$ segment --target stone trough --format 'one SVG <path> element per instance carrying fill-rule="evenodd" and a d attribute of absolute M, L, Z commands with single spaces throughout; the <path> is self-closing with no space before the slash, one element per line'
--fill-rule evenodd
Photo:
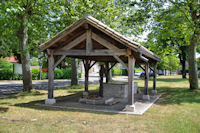
<path fill-rule="evenodd" d="M 103 84 L 104 88 L 103 95 L 104 96 L 103 98 L 96 95 L 84 96 L 78 100 L 80 101 L 78 102 L 82 103 L 96 105 L 112 105 L 121 102 L 127 102 L 128 100 L 128 84 L 125 82 L 116 82 L 112 83 L 105 83 Z M 134 82 L 134 93 L 135 95 L 138 91 L 137 82 Z"/>

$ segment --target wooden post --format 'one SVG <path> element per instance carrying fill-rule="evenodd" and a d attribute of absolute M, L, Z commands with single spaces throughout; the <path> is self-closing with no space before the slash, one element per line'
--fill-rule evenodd
<path fill-rule="evenodd" d="M 45 104 L 54 104 L 55 102 L 55 100 L 53 94 L 54 84 L 53 86 L 54 80 L 54 55 L 53 57 L 54 51 L 52 50 L 47 50 L 48 56 L 48 99 L 45 100 Z"/>
<path fill-rule="evenodd" d="M 106 79 L 106 83 L 108 83 L 110 79 L 109 78 L 109 62 L 105 62 L 105 71 Z"/>
<path fill-rule="evenodd" d="M 134 103 L 134 73 L 135 61 L 135 57 L 134 59 L 133 55 L 129 55 L 128 58 L 128 103 L 129 105 L 133 105 Z"/>
<path fill-rule="evenodd" d="M 86 55 L 89 55 L 92 50 L 92 44 L 91 33 L 91 29 L 89 29 L 87 30 L 86 41 Z"/>
<path fill-rule="evenodd" d="M 102 64 L 100 67 L 100 72 L 99 73 L 100 77 L 99 84 L 100 82 L 99 92 L 99 96 L 102 97 L 103 97 L 103 80 L 104 70 L 104 66 Z"/>
<path fill-rule="evenodd" d="M 156 73 L 157 69 L 157 63 L 154 64 L 153 73 L 153 88 L 152 93 L 156 94 L 157 93 L 156 86 L 156 81 L 157 71 Z"/>
<path fill-rule="evenodd" d="M 86 96 L 88 95 L 88 82 L 89 74 L 89 70 L 90 64 L 88 59 L 86 59 L 84 63 L 85 73 L 85 92 L 82 94 Z"/>
<path fill-rule="evenodd" d="M 149 64 L 147 61 L 145 64 L 145 78 L 144 91 L 143 99 L 146 100 L 150 100 L 150 97 L 148 91 L 148 86 L 149 74 L 149 70 L 148 72 L 149 68 Z"/>

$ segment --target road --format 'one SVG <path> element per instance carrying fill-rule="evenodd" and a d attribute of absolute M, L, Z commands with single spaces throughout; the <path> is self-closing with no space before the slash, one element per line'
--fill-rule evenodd
<path fill-rule="evenodd" d="M 21 92 L 22 92 L 22 81 L 0 81 L 0 95 L 6 95 L 15 94 Z M 33 88 L 38 89 L 47 89 L 48 87 L 48 81 L 46 80 L 44 81 L 33 81 Z M 57 88 L 63 87 L 70 86 L 71 82 L 70 80 L 55 80 L 54 83 L 54 87 Z M 89 79 L 89 84 L 97 84 L 99 81 L 99 75 L 97 74 L 90 74 Z M 121 81 L 127 81 L 128 79 L 128 77 L 126 76 L 116 76 L 118 77 L 113 77 L 112 80 Z M 84 78 L 80 78 L 79 80 L 79 84 L 84 84 Z"/>

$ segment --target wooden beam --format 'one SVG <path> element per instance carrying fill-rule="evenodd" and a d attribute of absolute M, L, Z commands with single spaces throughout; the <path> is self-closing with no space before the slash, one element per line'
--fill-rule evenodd
<path fill-rule="evenodd" d="M 144 71 L 145 71 L 145 68 L 143 67 L 139 64 L 138 64 L 140 68 Z"/>
<path fill-rule="evenodd" d="M 57 66 L 61 63 L 66 56 L 67 55 L 62 55 L 56 63 L 54 64 L 53 69 L 57 68 L 55 67 Z"/>
<path fill-rule="evenodd" d="M 92 32 L 92 39 L 93 39 L 102 45 L 109 49 L 115 50 L 120 49 L 118 48 L 113 44 L 103 38 L 96 34 Z"/>
<path fill-rule="evenodd" d="M 72 41 L 67 44 L 63 47 L 58 50 L 68 50 L 74 47 L 86 39 L 86 33 L 83 33 L 83 34 Z"/>
<path fill-rule="evenodd" d="M 113 57 L 120 63 L 121 63 L 124 68 L 128 71 L 129 71 L 128 67 L 127 66 L 118 56 L 114 55 Z"/>
<path fill-rule="evenodd" d="M 88 55 L 86 50 L 59 50 L 55 51 L 54 55 L 59 55 L 74 56 L 72 55 L 77 56 L 106 56 L 121 55 L 126 55 L 126 50 L 124 49 L 119 49 L 114 51 L 112 50 L 94 50 Z"/>
<path fill-rule="evenodd" d="M 86 37 L 86 55 L 89 55 L 92 50 L 92 42 L 91 33 L 91 29 L 88 29 L 86 33 L 87 34 Z"/>
<path fill-rule="evenodd" d="M 48 56 L 48 99 L 53 99 L 53 92 L 54 84 L 53 86 L 54 78 L 54 68 L 53 70 L 54 62 L 53 51 L 49 51 Z"/>
<path fill-rule="evenodd" d="M 112 65 L 111 66 L 108 70 L 110 71 L 117 63 L 116 62 Z"/>
<path fill-rule="evenodd" d="M 135 61 L 136 61 L 133 55 L 129 55 L 128 58 L 128 103 L 129 105 L 133 105 L 134 103 L 134 75 Z"/>
<path fill-rule="evenodd" d="M 90 65 L 89 69 L 90 69 L 96 64 L 96 60 L 92 65 Z"/>
<path fill-rule="evenodd" d="M 154 71 L 154 69 L 150 67 L 149 67 L 151 71 L 155 72 Z"/>

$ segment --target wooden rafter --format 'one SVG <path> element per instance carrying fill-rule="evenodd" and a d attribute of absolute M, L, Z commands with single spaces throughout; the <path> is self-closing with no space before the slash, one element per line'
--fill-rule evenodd
<path fill-rule="evenodd" d="M 139 64 L 138 64 L 140 68 L 144 71 L 145 71 L 145 68 L 143 67 Z"/>
<path fill-rule="evenodd" d="M 109 72 L 117 63 L 116 62 L 112 65 L 111 66 L 108 70 Z"/>
<path fill-rule="evenodd" d="M 55 67 L 59 65 L 66 56 L 67 55 L 62 55 L 56 63 L 54 64 L 53 69 L 57 68 Z"/>
<path fill-rule="evenodd" d="M 96 64 L 96 60 L 95 62 L 92 62 L 94 63 L 90 65 L 89 69 L 90 69 Z"/>
<path fill-rule="evenodd" d="M 114 55 L 113 57 L 120 63 L 121 63 L 124 68 L 128 71 L 129 71 L 127 66 L 118 56 Z"/>
<path fill-rule="evenodd" d="M 98 35 L 92 32 L 92 39 L 93 39 L 102 45 L 108 48 L 109 49 L 111 49 L 116 50 L 120 48 L 118 48 L 111 43 L 106 40 Z"/>
<path fill-rule="evenodd" d="M 68 50 L 74 47 L 86 39 L 86 33 L 83 33 L 83 34 L 72 41 L 64 46 L 63 48 L 59 49 L 60 50 Z"/>

